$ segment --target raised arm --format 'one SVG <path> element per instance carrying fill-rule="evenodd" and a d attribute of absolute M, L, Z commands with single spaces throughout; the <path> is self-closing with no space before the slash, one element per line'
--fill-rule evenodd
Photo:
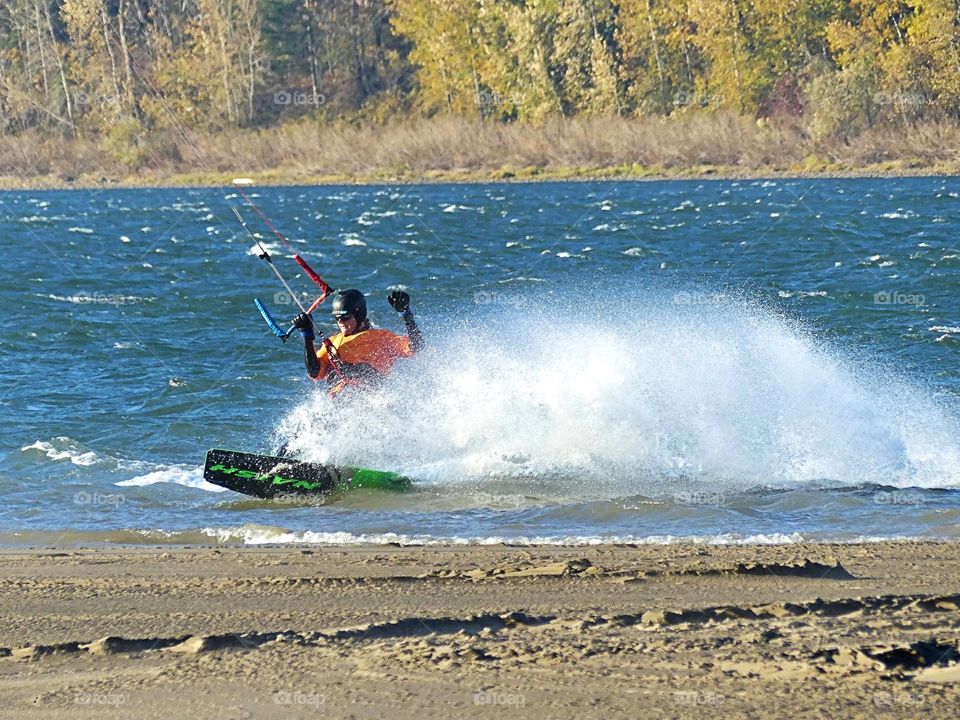
<path fill-rule="evenodd" d="M 401 291 L 393 291 L 388 296 L 388 302 L 394 310 L 400 314 L 404 322 L 410 342 L 410 348 L 415 353 L 420 351 L 424 346 L 424 339 L 421 331 L 416 324 L 413 313 L 409 309 L 410 298 L 408 293 Z"/>

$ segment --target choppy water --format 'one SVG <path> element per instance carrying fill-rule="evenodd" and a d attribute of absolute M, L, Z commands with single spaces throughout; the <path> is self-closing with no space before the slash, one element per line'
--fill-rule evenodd
<path fill-rule="evenodd" d="M 310 301 L 311 287 L 280 244 L 230 188 L 2 193 L 0 198 L 3 322 L 0 349 L 0 544 L 435 541 L 474 542 L 771 541 L 960 536 L 960 180 L 921 179 L 269 188 L 253 190 L 254 200 L 333 286 L 364 288 L 375 322 L 400 330 L 384 298 L 389 287 L 406 286 L 430 344 L 424 355 L 403 365 L 383 392 L 350 406 L 333 406 L 304 376 L 299 342 L 283 346 L 268 333 L 251 301 L 258 294 L 283 318 L 295 314 L 291 300 L 260 260 L 230 208 L 237 206 L 274 254 L 279 268 Z M 209 486 L 201 478 L 202 455 L 209 446 L 267 452 L 281 438 L 313 459 L 402 471 L 416 479 L 416 491 L 405 495 L 354 494 L 327 506 L 256 501 Z"/>

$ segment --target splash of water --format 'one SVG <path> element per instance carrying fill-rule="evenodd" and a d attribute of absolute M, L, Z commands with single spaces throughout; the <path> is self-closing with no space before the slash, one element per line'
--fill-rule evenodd
<path fill-rule="evenodd" d="M 692 483 L 715 489 L 736 490 L 758 485 L 789 487 L 812 481 L 830 486 L 865 483 L 927 487 L 960 486 L 960 424 L 957 413 L 921 386 L 849 351 L 831 347 L 801 325 L 748 300 L 702 295 L 707 301 L 683 305 L 674 294 L 659 292 L 624 300 L 615 310 L 581 302 L 527 301 L 522 308 L 497 308 L 496 314 L 473 312 L 449 322 L 420 357 L 402 364 L 383 390 L 348 402 L 332 403 L 319 388 L 281 420 L 276 434 L 306 459 L 398 470 L 443 487 L 506 484 L 535 495 L 575 498 L 665 494 Z"/>

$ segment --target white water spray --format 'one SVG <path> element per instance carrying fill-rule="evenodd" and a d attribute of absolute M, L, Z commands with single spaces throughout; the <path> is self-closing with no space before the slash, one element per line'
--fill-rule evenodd
<path fill-rule="evenodd" d="M 402 362 L 383 390 L 346 403 L 331 402 L 320 387 L 281 421 L 277 434 L 306 459 L 397 470 L 439 485 L 476 489 L 506 481 L 513 490 L 546 497 L 587 498 L 669 494 L 692 483 L 715 489 L 735 489 L 761 485 L 788 487 L 811 481 L 831 486 L 861 483 L 927 487 L 960 486 L 960 423 L 954 410 L 936 402 L 930 392 L 881 367 L 825 345 L 801 326 L 748 302 L 711 296 L 698 305 L 677 305 L 675 295 L 667 293 L 622 302 L 616 311 L 580 304 L 575 310 L 553 301 L 529 302 L 521 309 L 498 308 L 495 315 L 472 314 L 447 323 L 440 337 L 428 334 L 429 348 L 417 359 Z"/>

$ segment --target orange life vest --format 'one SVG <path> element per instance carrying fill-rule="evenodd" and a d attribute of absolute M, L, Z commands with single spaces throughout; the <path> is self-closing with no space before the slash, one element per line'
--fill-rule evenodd
<path fill-rule="evenodd" d="M 317 354 L 320 370 L 315 380 L 326 380 L 331 383 L 330 393 L 333 397 L 349 386 L 373 385 L 383 379 L 399 358 L 413 357 L 414 353 L 410 346 L 409 337 L 398 335 L 384 329 L 369 329 L 346 336 L 341 333 L 331 336 L 330 341 L 343 371 L 341 376 L 334 367 L 327 350 L 326 343 L 321 344 Z"/>

